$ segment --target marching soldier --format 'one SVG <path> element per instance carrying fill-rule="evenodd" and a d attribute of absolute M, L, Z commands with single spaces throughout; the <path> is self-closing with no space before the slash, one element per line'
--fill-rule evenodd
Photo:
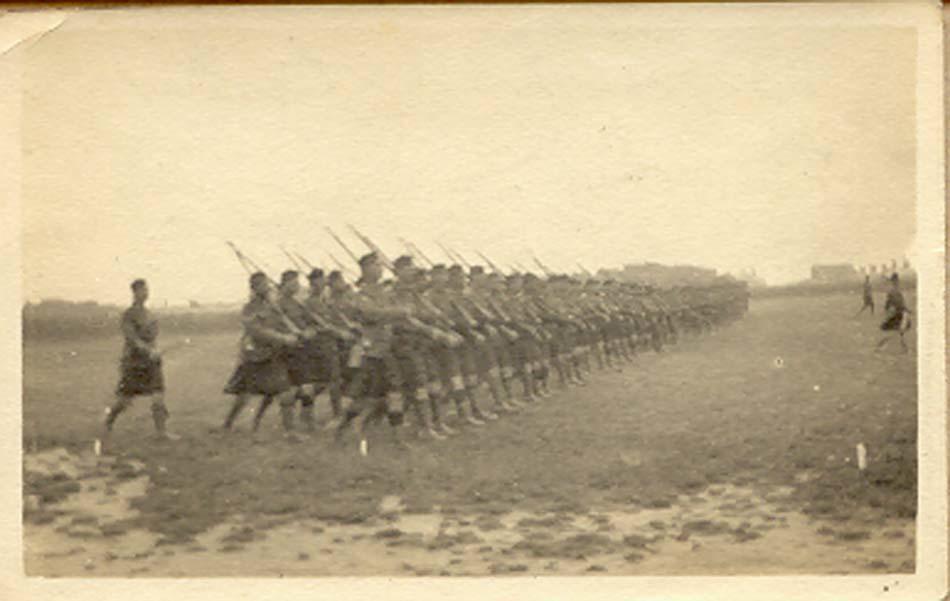
<path fill-rule="evenodd" d="M 292 386 L 295 403 L 299 400 L 301 404 L 301 420 L 309 433 L 315 431 L 314 400 L 326 387 L 329 380 L 329 372 L 323 359 L 322 341 L 318 339 L 317 325 L 305 306 L 296 297 L 300 290 L 298 271 L 288 270 L 281 275 L 278 305 L 282 313 L 287 316 L 296 328 L 301 331 L 301 344 L 286 350 L 286 357 L 289 379 Z M 293 429 L 292 413 L 282 412 L 285 429 Z"/>
<path fill-rule="evenodd" d="M 131 406 L 133 399 L 138 396 L 150 396 L 153 422 L 158 437 L 174 440 L 179 438 L 165 430 L 168 412 L 164 402 L 164 381 L 162 367 L 162 355 L 157 346 L 158 330 L 158 321 L 145 306 L 149 296 L 149 289 L 145 280 L 137 279 L 130 284 L 133 297 L 132 305 L 122 314 L 121 328 L 124 338 L 124 344 L 120 367 L 119 382 L 115 393 L 116 401 L 108 410 L 101 443 L 105 445 L 112 431 L 115 422 L 119 415 Z"/>
<path fill-rule="evenodd" d="M 316 352 L 318 366 L 319 382 L 326 385 L 329 395 L 333 417 L 338 420 L 341 416 L 341 410 L 343 394 L 343 373 L 342 358 L 347 352 L 355 338 L 353 331 L 357 329 L 356 324 L 349 320 L 341 310 L 332 306 L 327 297 L 328 282 L 324 278 L 324 271 L 315 267 L 308 275 L 309 293 L 305 303 L 306 308 L 312 313 L 320 316 L 331 325 L 336 328 L 335 335 L 327 335 L 320 338 Z M 332 289 L 338 278 L 342 283 L 342 274 L 337 271 L 331 272 L 330 288 L 332 297 Z"/>
<path fill-rule="evenodd" d="M 361 279 L 358 283 L 360 293 L 349 296 L 346 306 L 347 312 L 353 314 L 362 326 L 362 338 L 359 344 L 355 345 L 348 361 L 348 367 L 354 371 L 348 396 L 351 400 L 336 431 L 337 441 L 341 440 L 346 429 L 353 423 L 359 441 L 360 453 L 365 456 L 368 452 L 368 442 L 365 431 L 365 425 L 384 418 L 388 419 L 392 436 L 397 445 L 407 446 L 401 439 L 399 432 L 404 415 L 404 400 L 399 369 L 392 352 L 393 323 L 409 318 L 409 311 L 401 307 L 395 307 L 390 294 L 381 281 L 383 268 L 379 257 L 374 251 L 360 258 Z"/>
<path fill-rule="evenodd" d="M 293 330 L 285 315 L 280 312 L 273 298 L 267 276 L 261 272 L 254 272 L 250 278 L 251 298 L 242 311 L 242 323 L 244 330 L 242 338 L 238 365 L 229 380 L 224 390 L 226 394 L 235 395 L 235 400 L 224 421 L 223 430 L 229 431 L 238 416 L 253 395 L 262 395 L 262 400 L 254 419 L 254 431 L 258 431 L 263 414 L 274 399 L 278 400 L 285 432 L 292 439 L 293 413 L 295 397 L 288 371 L 287 355 L 302 342 L 301 336 Z"/>

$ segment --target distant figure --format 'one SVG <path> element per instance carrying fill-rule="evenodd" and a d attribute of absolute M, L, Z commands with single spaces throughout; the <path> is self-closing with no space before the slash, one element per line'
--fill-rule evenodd
<path fill-rule="evenodd" d="M 881 325 L 881 330 L 888 332 L 897 332 L 904 352 L 908 351 L 904 338 L 905 332 L 911 328 L 911 321 L 909 316 L 911 312 L 907 306 L 900 288 L 898 274 L 894 273 L 889 279 L 891 283 L 891 288 L 888 292 L 885 305 L 885 310 L 887 317 Z M 882 349 L 893 336 L 886 334 L 877 345 L 876 350 Z"/>
<path fill-rule="evenodd" d="M 866 275 L 863 286 L 863 304 L 861 309 L 859 310 L 858 315 L 860 315 L 865 309 L 869 309 L 873 316 L 875 308 L 874 309 L 873 291 L 869 276 Z"/>
<path fill-rule="evenodd" d="M 157 319 L 145 306 L 149 296 L 146 280 L 138 279 L 130 284 L 133 295 L 133 305 L 122 314 L 121 327 L 125 342 L 120 365 L 120 378 L 116 393 L 116 402 L 108 411 L 106 419 L 103 443 L 107 441 L 117 417 L 131 405 L 133 398 L 140 396 L 152 396 L 151 411 L 156 431 L 159 437 L 167 439 L 175 439 L 179 437 L 167 433 L 165 427 L 168 414 L 164 401 L 164 385 L 161 354 L 157 347 L 158 325 Z"/>

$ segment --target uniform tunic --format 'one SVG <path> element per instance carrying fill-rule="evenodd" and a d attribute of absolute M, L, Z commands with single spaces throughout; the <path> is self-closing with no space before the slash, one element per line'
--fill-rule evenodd
<path fill-rule="evenodd" d="M 290 332 L 280 314 L 267 300 L 256 297 L 245 305 L 242 311 L 242 323 L 245 331 L 242 337 L 239 364 L 225 387 L 225 394 L 248 394 L 275 395 L 287 391 L 291 386 L 286 359 L 284 336 Z"/>
<path fill-rule="evenodd" d="M 899 330 L 901 326 L 904 315 L 907 309 L 903 295 L 900 290 L 894 289 L 888 292 L 885 305 L 885 310 L 888 315 L 887 319 L 881 325 L 881 330 Z"/>
<path fill-rule="evenodd" d="M 365 283 L 360 286 L 360 293 L 351 295 L 345 301 L 344 310 L 355 317 L 363 327 L 361 339 L 359 343 L 362 353 L 362 357 L 352 357 L 348 365 L 354 372 L 348 387 L 348 395 L 356 405 L 350 410 L 359 411 L 374 405 L 375 401 L 385 399 L 389 393 L 401 390 L 402 386 L 399 370 L 392 353 L 392 322 L 400 316 L 393 309 L 390 294 L 382 283 Z"/>

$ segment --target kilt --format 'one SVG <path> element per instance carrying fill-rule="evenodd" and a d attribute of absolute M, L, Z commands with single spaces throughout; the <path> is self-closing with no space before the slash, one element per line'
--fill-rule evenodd
<path fill-rule="evenodd" d="M 428 381 L 428 373 L 424 352 L 420 349 L 411 347 L 402 349 L 394 353 L 396 362 L 398 366 L 402 390 L 407 396 L 412 397 L 417 389 L 425 386 Z"/>
<path fill-rule="evenodd" d="M 335 350 L 326 341 L 312 341 L 299 348 L 287 354 L 287 365 L 290 382 L 295 386 L 314 383 L 326 384 L 330 381 L 332 374 L 331 360 Z"/>
<path fill-rule="evenodd" d="M 511 350 L 511 357 L 516 368 L 519 368 L 525 364 L 536 360 L 537 343 L 526 337 L 522 337 L 512 343 Z"/>
<path fill-rule="evenodd" d="M 287 391 L 291 386 L 291 382 L 286 361 L 280 356 L 276 356 L 269 359 L 258 361 L 241 361 L 230 378 L 224 390 L 225 394 L 234 394 L 275 395 Z"/>
<path fill-rule="evenodd" d="M 496 345 L 492 344 L 491 341 L 476 344 L 476 364 L 479 373 L 488 373 L 491 369 L 499 367 L 499 360 Z"/>
<path fill-rule="evenodd" d="M 164 381 L 161 360 L 154 361 L 146 357 L 130 356 L 132 357 L 124 357 L 120 363 L 120 375 L 116 393 L 121 396 L 126 397 L 155 394 L 164 391 Z"/>
<path fill-rule="evenodd" d="M 469 377 L 477 375 L 477 364 L 475 347 L 472 342 L 467 341 L 456 349 L 460 363 L 462 376 Z"/>
<path fill-rule="evenodd" d="M 348 387 L 348 395 L 354 402 L 359 403 L 364 399 L 376 399 L 385 398 L 389 392 L 401 390 L 401 379 L 398 371 L 398 363 L 390 356 L 385 358 L 379 357 L 366 357 L 360 367 L 353 375 Z"/>
<path fill-rule="evenodd" d="M 901 329 L 903 318 L 903 314 L 899 312 L 889 317 L 881 324 L 880 329 L 884 331 L 899 330 Z"/>

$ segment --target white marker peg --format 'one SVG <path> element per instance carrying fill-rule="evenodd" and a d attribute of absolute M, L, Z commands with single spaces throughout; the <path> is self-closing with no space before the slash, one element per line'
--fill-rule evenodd
<path fill-rule="evenodd" d="M 867 467 L 867 451 L 866 447 L 863 443 L 859 443 L 856 447 L 857 458 L 858 462 L 858 467 L 860 471 L 864 471 Z"/>

